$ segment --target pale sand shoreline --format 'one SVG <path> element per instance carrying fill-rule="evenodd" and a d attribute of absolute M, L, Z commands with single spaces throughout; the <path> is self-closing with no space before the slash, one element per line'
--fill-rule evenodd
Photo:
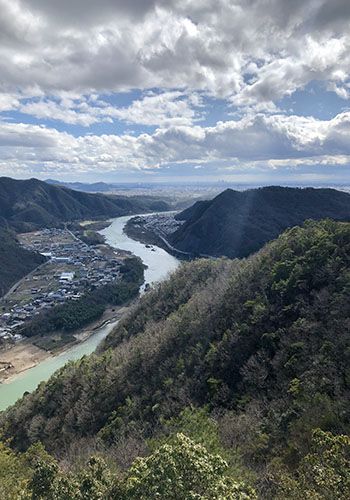
<path fill-rule="evenodd" d="M 64 346 L 64 347 L 53 352 L 42 349 L 34 345 L 28 340 L 22 341 L 6 349 L 0 351 L 0 361 L 11 363 L 13 367 L 0 374 L 0 383 L 8 383 L 20 373 L 34 367 L 46 359 L 54 357 L 70 349 L 75 345 L 82 343 L 93 335 L 108 322 L 115 321 L 121 318 L 129 309 L 130 305 L 108 308 L 100 319 L 77 331 L 73 334 L 77 340 Z"/>
<path fill-rule="evenodd" d="M 5 383 L 11 380 L 15 376 L 20 373 L 31 368 L 32 368 L 52 355 L 51 353 L 37 347 L 31 343 L 25 340 L 16 344 L 8 349 L 0 351 L 0 361 L 11 363 L 13 367 L 0 374 L 0 379 L 1 383 Z"/>

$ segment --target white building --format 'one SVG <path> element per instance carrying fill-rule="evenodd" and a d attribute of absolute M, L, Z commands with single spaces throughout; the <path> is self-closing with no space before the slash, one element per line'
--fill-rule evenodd
<path fill-rule="evenodd" d="M 74 272 L 63 272 L 60 277 L 60 282 L 69 282 L 73 280 L 74 278 Z"/>

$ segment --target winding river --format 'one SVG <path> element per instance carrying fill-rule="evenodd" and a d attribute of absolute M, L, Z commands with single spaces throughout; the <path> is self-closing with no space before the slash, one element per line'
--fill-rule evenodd
<path fill-rule="evenodd" d="M 34 390 L 40 382 L 48 379 L 55 371 L 63 366 L 70 360 L 76 360 L 87 354 L 92 353 L 100 343 L 116 325 L 118 321 L 114 321 L 106 324 L 96 330 L 96 332 L 85 341 L 70 348 L 55 357 L 46 359 L 34 367 L 23 372 L 12 378 L 7 382 L 0 384 L 0 412 L 15 403 L 26 391 L 30 392 Z M 147 267 L 145 271 L 145 282 L 152 283 L 162 280 L 179 265 L 179 261 L 164 250 L 155 246 L 148 248 L 143 244 L 129 238 L 123 231 L 124 226 L 133 215 L 114 219 L 111 220 L 111 225 L 99 232 L 106 237 L 106 242 L 113 247 L 129 251 L 135 255 L 140 257 Z"/>
<path fill-rule="evenodd" d="M 147 267 L 145 271 L 145 282 L 150 284 L 164 279 L 168 274 L 176 269 L 179 264 L 178 260 L 164 250 L 156 246 L 152 246 L 152 248 L 147 248 L 145 245 L 130 238 L 124 233 L 123 229 L 128 220 L 133 217 L 127 216 L 113 219 L 111 225 L 99 232 L 105 236 L 107 243 L 114 248 L 118 248 L 129 251 L 138 256 L 139 256 Z"/>

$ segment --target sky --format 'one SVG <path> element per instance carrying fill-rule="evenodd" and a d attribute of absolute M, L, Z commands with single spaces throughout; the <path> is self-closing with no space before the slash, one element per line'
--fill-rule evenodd
<path fill-rule="evenodd" d="M 0 175 L 22 178 L 34 177 L 76 181 L 151 182 L 208 182 L 220 180 L 234 182 L 326 184 L 350 182 L 350 0 L 0 0 Z"/>

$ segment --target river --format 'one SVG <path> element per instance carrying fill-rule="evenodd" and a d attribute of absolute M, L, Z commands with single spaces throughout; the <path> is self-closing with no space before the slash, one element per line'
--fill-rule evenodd
<path fill-rule="evenodd" d="M 176 269 L 179 264 L 178 260 L 164 250 L 156 246 L 152 245 L 153 250 L 147 247 L 143 244 L 130 238 L 124 233 L 123 229 L 128 220 L 133 217 L 128 216 L 122 217 L 113 220 L 110 226 L 99 232 L 105 236 L 107 243 L 114 248 L 118 248 L 129 251 L 138 256 L 139 256 L 147 267 L 145 271 L 145 282 L 150 284 L 164 279 L 168 274 Z"/>
<path fill-rule="evenodd" d="M 103 339 L 104 339 L 117 323 L 116 321 L 104 325 L 85 341 L 72 347 L 58 355 L 40 362 L 38 365 L 19 374 L 12 378 L 7 382 L 0 384 L 0 412 L 15 403 L 26 391 L 30 392 L 34 390 L 40 382 L 46 380 L 58 369 L 65 365 L 68 361 L 80 359 L 84 355 L 92 353 Z M 106 242 L 113 247 L 129 251 L 141 258 L 143 262 L 147 267 L 145 271 L 145 282 L 150 283 L 154 283 L 163 279 L 171 272 L 175 270 L 179 264 L 178 260 L 159 247 L 152 246 L 153 250 L 141 243 L 133 240 L 124 233 L 123 229 L 128 220 L 137 215 L 129 216 L 112 219 L 110 226 L 99 232 L 106 237 Z"/>

